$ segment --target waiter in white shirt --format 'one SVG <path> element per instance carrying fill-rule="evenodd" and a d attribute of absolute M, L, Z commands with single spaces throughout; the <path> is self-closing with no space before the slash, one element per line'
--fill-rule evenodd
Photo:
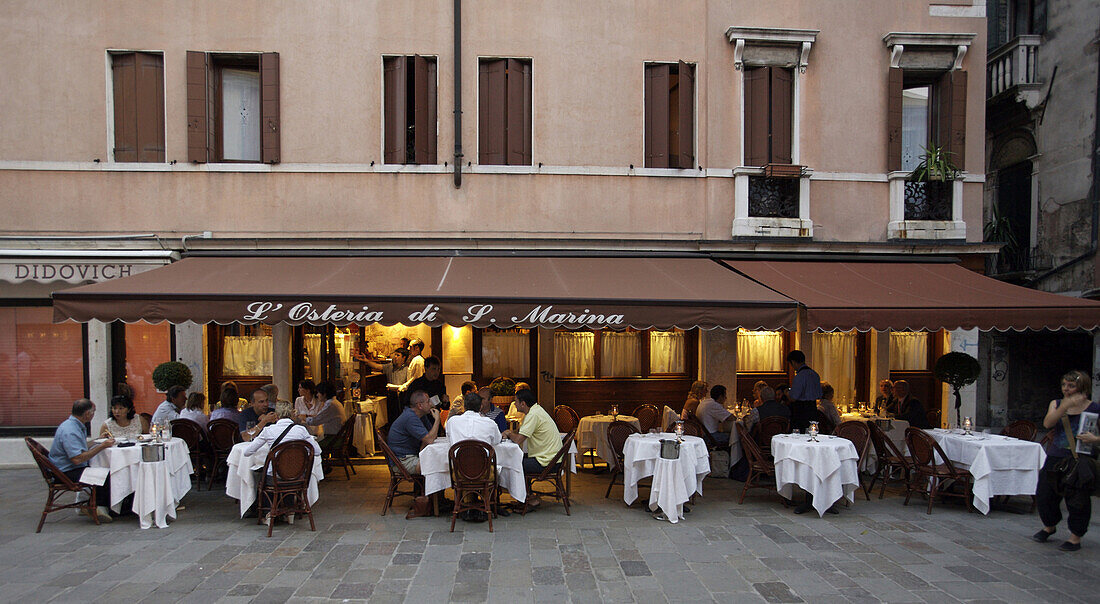
<path fill-rule="evenodd" d="M 397 388 L 401 392 L 405 392 L 413 381 L 421 376 L 425 373 L 425 360 L 422 353 L 423 353 L 424 344 L 422 340 L 414 339 L 410 344 L 411 357 L 408 363 L 406 375 L 406 381 Z"/>
<path fill-rule="evenodd" d="M 501 443 L 501 433 L 495 421 L 481 414 L 484 405 L 492 403 L 484 401 L 476 392 L 469 392 L 462 398 L 466 412 L 458 415 L 451 416 L 445 426 L 447 437 L 451 445 L 460 441 L 470 439 L 482 441 L 490 445 L 495 445 Z"/>

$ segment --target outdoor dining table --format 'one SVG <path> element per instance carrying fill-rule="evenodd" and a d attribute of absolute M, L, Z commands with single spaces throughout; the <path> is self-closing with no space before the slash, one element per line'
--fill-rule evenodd
<path fill-rule="evenodd" d="M 683 507 L 695 493 L 702 494 L 704 478 L 710 473 L 710 458 L 705 442 L 699 437 L 683 436 L 678 459 L 665 459 L 661 457 L 661 439 L 677 439 L 674 433 L 653 433 L 649 434 L 633 434 L 628 437 L 624 446 L 624 503 L 632 505 L 638 496 L 638 482 L 645 477 L 653 476 L 648 505 L 651 510 L 660 509 L 672 524 L 683 518 Z"/>
<path fill-rule="evenodd" d="M 933 429 L 927 431 L 938 443 L 952 463 L 961 468 L 968 469 L 973 477 L 973 506 L 984 514 L 988 514 L 990 507 L 989 500 L 996 495 L 1035 495 L 1039 474 L 1047 456 L 1039 443 L 999 435 L 974 433 L 968 435 L 959 429 Z"/>
<path fill-rule="evenodd" d="M 640 421 L 635 417 L 621 414 L 616 416 L 598 414 L 580 418 L 577 430 L 577 436 L 578 448 L 583 451 L 592 450 L 612 468 L 615 464 L 615 456 L 608 441 L 608 429 L 611 423 L 617 420 L 629 423 L 640 431 Z"/>
<path fill-rule="evenodd" d="M 421 472 L 425 481 L 425 494 L 429 495 L 443 491 L 452 486 L 448 454 L 452 444 L 446 437 L 439 437 L 431 444 L 423 448 L 419 455 Z M 526 500 L 526 483 L 522 466 L 523 452 L 520 446 L 508 439 L 493 445 L 496 455 L 498 484 L 509 492 L 513 499 L 521 502 Z"/>
<path fill-rule="evenodd" d="M 359 411 L 353 424 L 351 444 L 361 455 L 376 454 L 378 450 L 374 438 L 374 426 L 384 426 L 387 422 L 386 397 L 377 397 L 357 402 Z"/>
<path fill-rule="evenodd" d="M 175 519 L 178 504 L 191 488 L 190 475 L 194 472 L 186 442 L 179 438 L 173 438 L 164 444 L 164 457 L 163 461 L 149 462 L 142 461 L 142 445 L 122 447 L 115 446 L 103 450 L 89 461 L 89 466 L 109 469 L 111 499 L 110 504 L 113 511 L 120 512 L 123 499 L 133 493 L 134 497 L 132 510 L 139 518 L 141 529 L 148 529 L 154 524 L 159 528 L 167 528 L 167 518 Z"/>
<path fill-rule="evenodd" d="M 793 498 L 793 489 L 796 485 L 811 494 L 813 507 L 821 517 L 836 502 L 843 498 L 854 503 L 853 493 L 859 486 L 857 462 L 858 454 L 852 442 L 846 439 L 829 435 L 819 435 L 816 442 L 809 435 L 795 434 L 777 434 L 771 439 L 771 448 L 775 463 L 777 491 L 787 499 Z"/>
<path fill-rule="evenodd" d="M 258 471 L 262 471 L 270 448 L 267 444 L 261 446 L 252 456 L 245 456 L 244 452 L 252 443 L 243 442 L 234 445 L 227 459 L 228 473 L 226 484 L 226 492 L 228 496 L 239 500 L 240 516 L 244 516 L 255 501 L 257 496 L 257 477 Z M 319 499 L 318 481 L 324 478 L 320 455 L 315 455 L 307 492 L 307 500 L 311 506 Z"/>

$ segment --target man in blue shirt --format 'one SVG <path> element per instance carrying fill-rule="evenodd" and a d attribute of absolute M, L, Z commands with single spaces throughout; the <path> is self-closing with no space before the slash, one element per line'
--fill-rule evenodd
<path fill-rule="evenodd" d="M 61 423 L 55 432 L 54 439 L 50 450 L 49 457 L 59 470 L 75 482 L 79 482 L 80 478 L 90 459 L 101 451 L 114 445 L 114 439 L 108 439 L 89 449 L 87 440 L 88 434 L 85 424 L 93 419 L 95 412 L 95 405 L 90 399 L 79 399 L 73 403 L 70 417 Z M 109 482 L 96 488 L 97 514 L 101 522 L 111 522 L 107 507 L 110 501 Z"/>
<path fill-rule="evenodd" d="M 388 436 L 387 443 L 402 465 L 410 472 L 416 474 L 420 473 L 419 451 L 436 440 L 440 426 L 440 412 L 430 404 L 428 393 L 418 390 L 411 394 L 409 404 L 398 418 L 392 422 Z M 421 418 L 431 415 L 432 425 L 430 429 L 425 426 Z"/>
<path fill-rule="evenodd" d="M 256 389 L 251 396 L 251 405 L 238 415 L 238 424 L 242 437 L 246 441 L 251 441 L 255 435 L 259 434 L 265 426 L 275 423 L 277 419 L 274 413 L 269 410 L 269 402 L 267 393 L 262 389 Z"/>
<path fill-rule="evenodd" d="M 788 363 L 795 372 L 789 393 L 791 401 L 791 429 L 805 430 L 816 414 L 816 401 L 822 397 L 821 380 L 819 374 L 807 365 L 805 354 L 799 350 L 792 350 L 787 357 Z"/>

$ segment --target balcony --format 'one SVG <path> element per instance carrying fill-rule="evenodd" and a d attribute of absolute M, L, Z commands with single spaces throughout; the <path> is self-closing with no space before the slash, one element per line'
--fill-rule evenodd
<path fill-rule="evenodd" d="M 1029 109 L 1035 108 L 1041 100 L 1040 89 L 1042 84 L 1038 76 L 1038 54 L 1041 37 L 1037 35 L 1020 35 L 988 55 L 987 64 L 987 99 L 994 99 L 1003 95 L 1025 103 Z"/>

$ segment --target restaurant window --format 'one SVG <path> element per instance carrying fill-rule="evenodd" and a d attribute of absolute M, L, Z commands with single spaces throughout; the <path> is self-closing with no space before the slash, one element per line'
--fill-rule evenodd
<path fill-rule="evenodd" d="M 694 107 L 695 65 L 680 61 L 676 63 L 649 63 L 645 64 L 644 99 L 644 159 L 646 168 L 673 168 L 688 169 L 694 167 Z"/>
<path fill-rule="evenodd" d="M 616 332 L 612 331 L 601 331 L 601 340 L 600 363 L 602 377 L 634 377 L 642 375 L 641 360 L 641 350 L 642 334 L 635 331 Z"/>
<path fill-rule="evenodd" d="M 684 331 L 679 330 L 659 331 L 640 331 L 628 329 L 623 331 L 600 330 L 596 332 L 559 330 L 555 334 L 556 376 L 560 378 L 646 378 L 656 375 L 686 375 L 688 368 L 689 342 Z"/>
<path fill-rule="evenodd" d="M 488 378 L 492 378 L 504 376 L 513 378 L 528 376 L 530 372 L 531 357 L 530 330 L 518 328 L 505 330 L 485 329 L 481 335 L 481 349 L 482 375 Z"/>
<path fill-rule="evenodd" d="M 383 57 L 384 112 L 384 161 L 388 164 L 435 164 L 437 160 L 437 104 L 436 95 L 437 75 L 436 58 L 417 55 Z"/>
<path fill-rule="evenodd" d="M 442 366 L 446 374 L 473 374 L 472 357 L 472 336 L 473 328 L 467 325 L 459 326 L 445 325 L 442 330 Z"/>
<path fill-rule="evenodd" d="M 682 374 L 686 372 L 686 340 L 684 331 L 676 329 L 667 331 L 654 330 L 649 332 L 650 350 L 650 374 Z"/>
<path fill-rule="evenodd" d="M 165 162 L 165 144 L 163 58 L 162 53 L 138 52 L 110 53 L 112 77 L 113 160 L 117 162 Z"/>
<path fill-rule="evenodd" d="M 739 373 L 750 373 L 781 372 L 785 371 L 784 332 L 774 331 L 754 331 L 739 329 L 737 335 L 737 369 Z"/>
<path fill-rule="evenodd" d="M 595 377 L 595 333 L 588 331 L 556 331 L 555 335 L 556 375 L 560 377 Z"/>
<path fill-rule="evenodd" d="M 121 378 L 133 389 L 135 407 L 138 412 L 152 413 L 165 398 L 164 392 L 158 392 L 152 380 L 153 370 L 160 364 L 173 359 L 172 346 L 172 328 L 169 323 L 151 324 L 142 322 L 123 325 L 125 375 Z"/>
<path fill-rule="evenodd" d="M 73 402 L 86 396 L 85 344 L 82 325 L 74 322 L 54 323 L 52 307 L 0 307 L 0 427 L 9 428 L 36 427 L 50 427 L 50 432 L 70 414 Z"/>
<path fill-rule="evenodd" d="M 251 326 L 239 325 L 229 333 L 239 335 L 227 335 L 223 337 L 222 354 L 222 373 L 226 376 L 272 376 L 273 358 L 273 342 L 270 326 L 263 325 Z"/>
<path fill-rule="evenodd" d="M 857 334 L 854 330 L 847 332 L 816 332 L 812 334 L 812 351 L 811 361 L 814 369 L 824 381 L 828 381 L 834 387 L 836 403 L 852 401 L 856 395 L 857 355 Z"/>
<path fill-rule="evenodd" d="M 280 159 L 279 53 L 210 53 L 187 51 L 188 160 L 195 163 L 218 162 L 251 162 L 278 163 Z"/>
<path fill-rule="evenodd" d="M 531 61 L 511 58 L 503 59 L 481 59 L 479 63 L 479 95 L 478 104 L 479 156 L 478 163 L 484 165 L 532 165 L 532 102 Z"/>
<path fill-rule="evenodd" d="M 890 371 L 929 371 L 929 349 L 931 337 L 930 332 L 906 332 L 896 331 L 890 333 Z"/>

